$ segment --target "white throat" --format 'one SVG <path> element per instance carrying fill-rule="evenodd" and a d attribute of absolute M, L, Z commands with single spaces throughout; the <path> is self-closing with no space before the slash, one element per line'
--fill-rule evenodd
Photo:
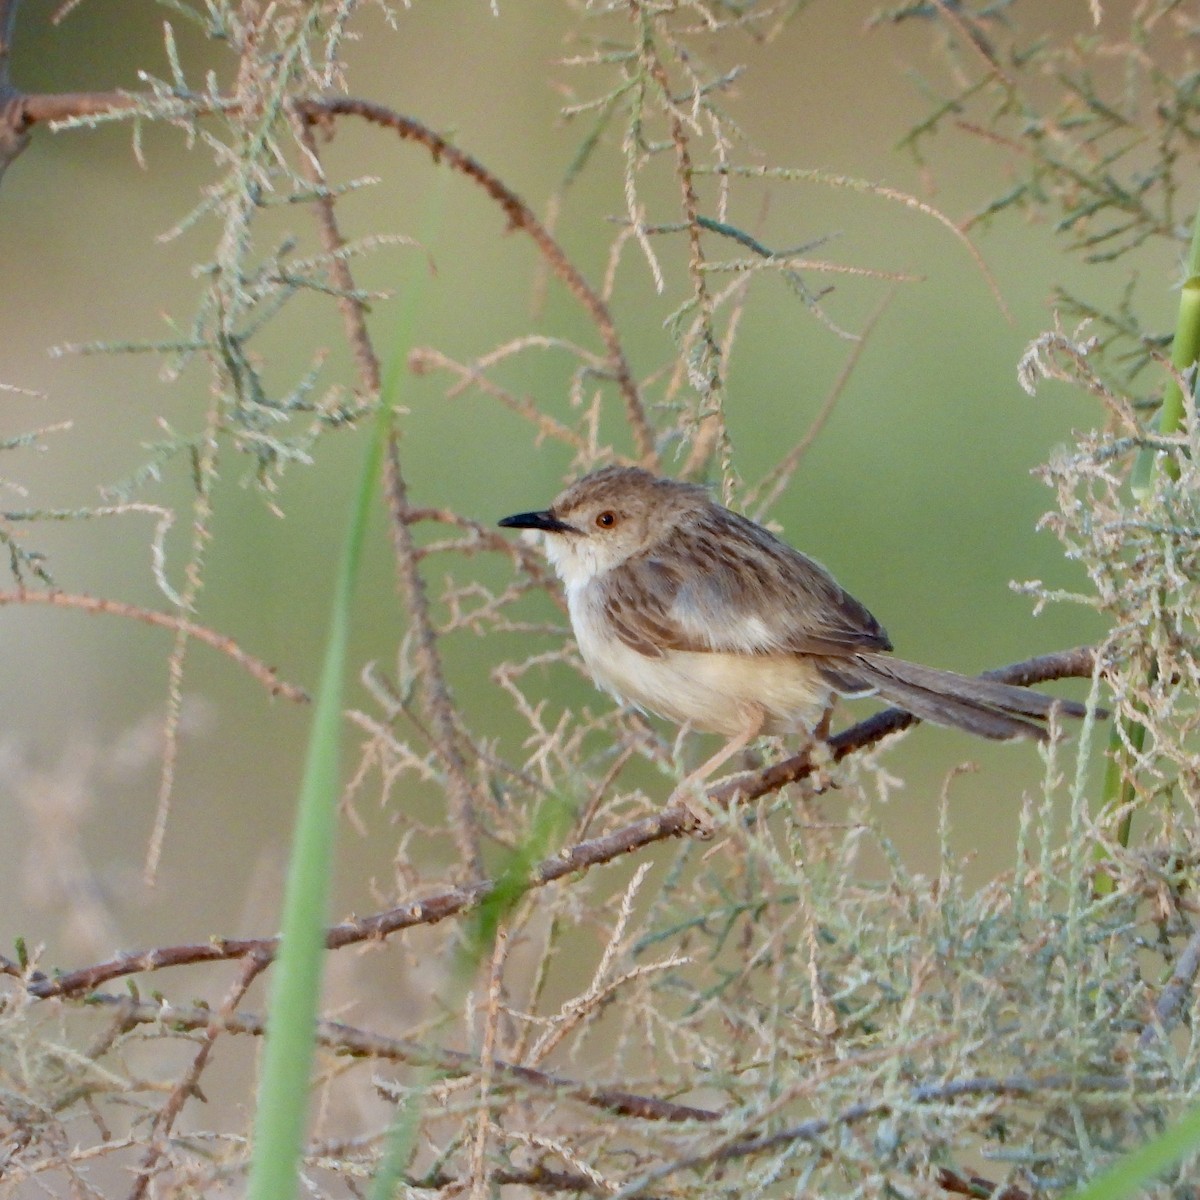
<path fill-rule="evenodd" d="M 606 557 L 597 552 L 601 549 L 592 538 L 576 534 L 546 533 L 545 538 L 545 549 L 546 555 L 569 594 L 584 587 L 595 578 L 610 568 L 614 564 L 601 560 Z"/>

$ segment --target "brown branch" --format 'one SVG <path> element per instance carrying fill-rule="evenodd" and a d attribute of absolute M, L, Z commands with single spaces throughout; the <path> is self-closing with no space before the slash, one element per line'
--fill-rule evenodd
<path fill-rule="evenodd" d="M 543 438 L 551 437 L 570 447 L 579 455 L 585 455 L 589 449 L 588 439 L 575 430 L 541 411 L 529 396 L 518 396 L 490 380 L 478 364 L 462 364 L 433 348 L 416 348 L 409 354 L 408 365 L 411 372 L 418 375 L 428 374 L 440 369 L 453 373 L 459 381 L 447 393 L 448 398 L 456 395 L 470 385 L 484 395 L 494 399 L 532 424 L 538 432 L 534 444 L 539 447 Z"/>
<path fill-rule="evenodd" d="M 831 1116 L 816 1116 L 775 1132 L 735 1138 L 667 1163 L 626 1184 L 620 1195 L 641 1195 L 645 1187 L 682 1172 L 779 1151 L 793 1145 L 820 1143 L 831 1130 L 857 1125 L 866 1119 L 892 1115 L 902 1103 L 902 1111 L 912 1105 L 949 1104 L 961 1099 L 988 1097 L 1025 1099 L 1054 1091 L 1076 1096 L 1080 1091 L 1125 1094 L 1141 1089 L 1150 1091 L 1159 1084 L 1151 1079 L 1140 1083 L 1123 1074 L 1057 1072 L 1038 1075 L 968 1077 L 910 1086 L 900 1102 L 883 1099 L 858 1101 Z M 1022 1194 L 1003 1189 L 996 1194 L 1014 1200 Z"/>
<path fill-rule="evenodd" d="M 646 415 L 638 389 L 607 304 L 581 273 L 533 210 L 489 169 L 426 126 L 387 107 L 351 97 L 298 99 L 291 109 L 307 125 L 321 124 L 334 116 L 355 116 L 389 129 L 402 138 L 425 146 L 436 164 L 443 163 L 474 181 L 502 208 L 511 229 L 520 229 L 529 236 L 552 271 L 588 312 L 606 348 L 607 372 L 619 388 L 639 460 L 649 468 L 658 466 L 654 432 Z M 21 142 L 12 157 L 21 151 L 32 125 L 134 110 L 161 98 L 121 92 L 70 93 L 25 95 L 0 84 L 0 165 L 4 164 L 5 139 Z M 193 115 L 237 109 L 237 101 L 199 96 L 180 97 Z"/>
<path fill-rule="evenodd" d="M 36 124 L 46 124 L 82 118 L 97 117 L 134 110 L 146 99 L 133 93 L 115 92 L 98 92 L 23 94 L 19 96 L 19 117 L 25 130 Z M 189 97 L 188 101 L 198 112 L 205 113 L 213 111 L 212 103 L 201 97 Z"/>
<path fill-rule="evenodd" d="M 7 167 L 29 144 L 31 128 L 35 125 L 88 117 L 95 117 L 137 109 L 141 100 L 134 94 L 115 92 L 23 94 L 7 81 L 7 69 L 10 31 L 0 30 L 0 179 Z M 196 98 L 194 111 L 210 111 L 210 105 L 202 99 Z M 16 4 L 13 0 L 6 16 L 10 23 L 15 18 Z"/>
<path fill-rule="evenodd" d="M 483 871 L 481 835 L 476 814 L 477 803 L 468 768 L 459 746 L 455 709 L 445 678 L 409 518 L 406 487 L 401 467 L 396 423 L 389 418 L 386 451 L 384 492 L 388 502 L 396 572 L 412 620 L 416 666 L 424 705 L 433 733 L 432 746 L 446 769 L 452 826 L 465 874 L 479 876 Z M 353 350 L 362 386 L 368 393 L 382 400 L 382 372 L 368 332 L 364 306 L 358 295 L 343 250 L 345 244 L 337 224 L 332 196 L 328 193 L 309 118 L 297 112 L 297 135 L 305 153 L 302 169 L 316 190 L 316 209 L 321 243 L 330 260 L 330 276 L 340 292 L 338 301 L 346 333 Z"/>
<path fill-rule="evenodd" d="M 956 3 L 953 7 L 944 0 L 933 0 L 934 5 L 948 24 L 952 26 L 983 61 L 989 73 L 995 76 L 1004 86 L 1011 95 L 1017 91 L 1014 79 L 1004 70 L 993 46 L 975 23 L 969 21 L 956 9 L 960 8 Z"/>
<path fill-rule="evenodd" d="M 1019 686 L 1025 686 L 1062 678 L 1091 678 L 1095 665 L 1095 654 L 1091 647 L 1083 646 L 1034 658 L 981 673 L 983 677 Z M 727 806 L 752 800 L 811 775 L 816 768 L 810 749 L 749 776 L 736 776 L 710 791 L 710 798 L 721 805 Z M 836 763 L 853 754 L 917 723 L 917 718 L 901 709 L 889 708 L 831 737 L 822 753 L 826 759 Z"/>
<path fill-rule="evenodd" d="M 307 702 L 309 698 L 304 690 L 279 679 L 274 669 L 241 649 L 234 639 L 184 618 L 110 599 L 55 591 L 33 591 L 21 589 L 14 591 L 0 591 L 0 606 L 19 604 L 38 604 L 120 616 L 190 637 L 228 656 L 257 680 L 273 694 L 298 703 Z"/>
<path fill-rule="evenodd" d="M 966 1174 L 944 1167 L 938 1167 L 936 1174 L 936 1180 L 939 1187 L 953 1194 L 973 1197 L 977 1200 L 1032 1200 L 1031 1193 L 1012 1184 L 999 1186 L 985 1178 L 972 1174 Z"/>
<path fill-rule="evenodd" d="M 344 253 L 345 245 L 337 223 L 333 200 L 328 188 L 309 120 L 297 111 L 293 124 L 297 138 L 304 152 L 300 165 L 301 172 L 313 186 L 319 238 L 328 259 L 330 277 L 338 292 L 337 304 L 342 316 L 344 332 L 352 349 L 362 388 L 371 396 L 379 398 L 382 388 L 381 368 L 366 326 L 365 308 L 357 290 Z"/>
<path fill-rule="evenodd" d="M 274 957 L 278 938 L 235 939 L 215 938 L 209 941 L 126 953 L 104 962 L 50 977 L 38 973 L 27 984 L 31 994 L 41 999 L 87 992 L 114 978 L 197 962 L 230 960 L 253 954 Z M 809 750 L 760 771 L 733 777 L 713 787 L 709 799 L 722 806 L 733 806 L 769 794 L 808 776 L 820 766 L 839 761 L 916 722 L 916 718 L 898 709 L 887 709 L 829 739 L 819 765 Z M 683 805 L 675 805 L 605 834 L 578 843 L 538 863 L 525 883 L 529 890 L 612 861 L 651 844 L 688 833 L 695 827 L 695 816 Z M 472 910 L 495 891 L 495 881 L 481 879 L 371 915 L 339 923 L 326 932 L 326 947 L 331 950 L 368 941 L 378 941 L 406 928 L 436 923 Z M 1096 659 L 1090 646 L 1077 648 L 1020 662 L 985 673 L 988 678 L 1019 685 L 1073 677 L 1091 677 Z"/>
<path fill-rule="evenodd" d="M 482 164 L 421 123 L 385 107 L 348 96 L 298 102 L 295 109 L 311 123 L 320 123 L 330 115 L 353 115 L 391 130 L 404 139 L 414 141 L 427 148 L 435 163 L 443 163 L 474 181 L 503 209 L 511 229 L 520 229 L 532 239 L 549 267 L 588 312 L 606 347 L 609 373 L 620 390 L 639 459 L 649 468 L 658 465 L 654 437 L 608 306 L 579 271 L 532 209 L 514 192 Z"/>
<path fill-rule="evenodd" d="M 1179 1018 L 1179 1011 L 1185 999 L 1194 987 L 1197 975 L 1200 971 L 1200 929 L 1192 934 L 1175 964 L 1171 977 L 1155 1005 L 1154 1022 L 1143 1029 L 1138 1042 L 1139 1048 L 1146 1048 L 1162 1033 L 1169 1031 Z"/>
<path fill-rule="evenodd" d="M 468 874 L 481 875 L 483 870 L 481 833 L 477 815 L 479 805 L 466 762 L 460 750 L 457 711 L 446 683 L 425 585 L 418 566 L 419 555 L 413 533 L 406 483 L 401 470 L 397 437 L 394 430 L 389 435 L 385 465 L 385 481 L 397 574 L 412 618 L 414 666 L 433 733 L 432 745 L 446 769 L 449 813 L 462 865 Z"/>
<path fill-rule="evenodd" d="M 552 590 L 556 599 L 561 597 L 561 591 L 543 553 L 526 542 L 497 532 L 494 524 L 477 521 L 449 509 L 430 507 L 409 507 L 408 512 L 408 523 L 434 522 L 460 528 L 470 534 L 470 542 L 458 548 L 466 552 L 477 548 L 507 555 L 521 571 L 528 575 L 536 586 Z M 422 558 L 429 553 L 429 546 L 421 547 Z M 565 602 L 560 602 L 560 606 L 565 612 Z"/>
<path fill-rule="evenodd" d="M 753 505 L 756 509 L 755 519 L 761 521 L 783 493 L 800 464 L 830 419 L 864 352 L 870 341 L 874 329 L 894 298 L 896 290 L 894 286 L 885 294 L 860 331 L 842 368 L 808 428 L 800 439 L 743 500 L 747 510 Z"/>
<path fill-rule="evenodd" d="M 646 1120 L 679 1123 L 695 1122 L 710 1123 L 721 1119 L 720 1112 L 643 1095 L 604 1085 L 582 1082 L 495 1058 L 490 1064 L 497 1076 L 496 1082 L 520 1083 L 620 1115 Z M 390 1037 L 334 1021 L 318 1020 L 316 1033 L 317 1043 L 349 1057 L 386 1060 L 430 1067 L 446 1075 L 466 1075 L 481 1070 L 481 1060 L 467 1053 L 430 1046 L 429 1042 Z M 139 1024 L 159 1024 L 173 1029 L 204 1030 L 210 1041 L 220 1032 L 262 1037 L 266 1028 L 265 1020 L 254 1014 L 234 1012 L 229 1000 L 220 1010 L 157 1003 L 108 994 L 96 994 L 88 998 L 91 1003 L 117 1008 L 123 1027 Z"/>
<path fill-rule="evenodd" d="M 494 1186 L 516 1185 L 539 1191 L 608 1196 L 612 1193 L 600 1183 L 582 1172 L 550 1169 L 540 1162 L 524 1168 L 503 1168 L 490 1171 L 487 1176 L 488 1183 Z M 465 1181 L 444 1171 L 438 1171 L 425 1176 L 404 1178 L 405 1186 L 414 1190 L 438 1191 L 448 1196 L 458 1195 L 466 1191 L 467 1185 Z M 640 1200 L 653 1200 L 650 1196 Z"/>
<path fill-rule="evenodd" d="M 630 0 L 630 16 L 639 25 L 641 60 L 659 88 L 676 158 L 676 174 L 681 194 L 681 203 L 689 246 L 688 267 L 698 312 L 698 331 L 702 349 L 699 359 L 705 367 L 704 388 L 706 392 L 699 397 L 705 407 L 718 400 L 723 387 L 721 350 L 713 326 L 713 300 L 707 283 L 700 217 L 700 206 L 688 136 L 672 95 L 667 70 L 657 52 L 648 28 L 650 17 L 638 0 Z"/>

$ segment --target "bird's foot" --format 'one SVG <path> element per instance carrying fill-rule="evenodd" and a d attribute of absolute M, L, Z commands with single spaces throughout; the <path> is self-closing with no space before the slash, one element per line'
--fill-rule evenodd
<path fill-rule="evenodd" d="M 690 836 L 703 841 L 711 840 L 715 834 L 717 809 L 709 797 L 702 781 L 696 780 L 684 780 L 670 796 L 668 803 L 682 807 L 688 815 L 690 823 L 687 831 Z"/>

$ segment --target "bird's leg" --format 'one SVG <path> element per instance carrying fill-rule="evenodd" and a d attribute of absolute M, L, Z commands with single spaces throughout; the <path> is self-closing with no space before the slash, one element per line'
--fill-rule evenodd
<path fill-rule="evenodd" d="M 814 742 L 825 742 L 829 740 L 831 724 L 835 705 L 831 702 L 826 708 L 821 718 L 814 727 L 811 735 Z"/>
<path fill-rule="evenodd" d="M 724 746 L 684 779 L 672 794 L 671 801 L 681 801 L 696 821 L 697 831 L 701 836 L 712 836 L 713 822 L 705 804 L 704 782 L 722 765 L 741 751 L 760 735 L 766 722 L 766 713 L 762 708 L 755 706 L 747 712 L 747 722 L 745 728 L 729 740 Z"/>

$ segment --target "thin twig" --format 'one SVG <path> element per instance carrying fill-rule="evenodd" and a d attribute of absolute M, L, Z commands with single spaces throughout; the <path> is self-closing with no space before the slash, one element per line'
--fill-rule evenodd
<path fill-rule="evenodd" d="M 581 1171 L 567 1171 L 552 1169 L 540 1161 L 528 1167 L 494 1169 L 488 1173 L 488 1182 L 496 1187 L 513 1185 L 541 1192 L 547 1192 L 609 1196 L 612 1192 Z M 445 1171 L 438 1171 L 429 1175 L 404 1179 L 405 1186 L 413 1190 L 434 1191 L 447 1196 L 459 1195 L 466 1185 L 463 1180 Z M 647 1195 L 641 1200 L 657 1200 Z"/>
<path fill-rule="evenodd" d="M 551 270 L 588 312 L 606 348 L 607 371 L 620 391 L 639 460 L 650 469 L 658 465 L 654 434 L 609 309 L 600 294 L 589 284 L 540 219 L 518 195 L 478 161 L 423 124 L 386 107 L 353 97 L 305 98 L 294 103 L 292 111 L 310 126 L 340 115 L 355 116 L 394 131 L 399 137 L 424 145 L 436 163 L 443 163 L 476 182 L 503 210 L 511 228 L 522 230 L 531 238 Z M 5 133 L 24 139 L 32 125 L 134 110 L 159 98 L 119 92 L 75 93 L 25 95 L 14 92 L 8 97 L 0 90 L 0 154 L 3 150 Z M 196 95 L 187 98 L 188 111 L 195 116 L 237 108 L 237 101 Z"/>
<path fill-rule="evenodd" d="M 676 158 L 676 171 L 689 246 L 688 266 L 697 313 L 696 325 L 701 346 L 698 352 L 691 355 L 700 377 L 695 381 L 703 407 L 721 412 L 723 381 L 722 353 L 713 328 L 713 303 L 706 276 L 706 266 L 700 220 L 700 203 L 695 184 L 695 174 L 687 131 L 672 99 L 669 77 L 650 34 L 650 17 L 638 0 L 629 0 L 631 18 L 641 26 L 639 52 L 649 73 L 659 88 Z"/>
<path fill-rule="evenodd" d="M 553 438 L 569 446 L 581 455 L 588 451 L 587 440 L 577 432 L 539 409 L 529 397 L 516 395 L 490 380 L 484 372 L 480 363 L 462 364 L 433 348 L 418 348 L 409 355 L 409 368 L 416 374 L 425 374 L 437 369 L 446 370 L 456 375 L 459 381 L 447 395 L 452 396 L 470 384 L 483 394 L 496 400 L 534 425 L 537 431 L 537 445 L 546 437 Z"/>
<path fill-rule="evenodd" d="M 895 296 L 895 287 L 888 291 L 867 320 L 829 393 L 802 438 L 746 498 L 745 503 L 747 507 L 755 503 L 758 495 L 766 488 L 766 492 L 756 504 L 755 520 L 760 520 L 773 506 L 787 486 L 802 460 L 828 422 L 868 343 L 875 327 Z"/>
<path fill-rule="evenodd" d="M 983 677 L 1018 686 L 1025 686 L 1060 678 L 1090 678 L 1094 672 L 1095 656 L 1092 648 L 1085 646 L 1041 656 L 981 673 Z M 758 772 L 745 776 L 736 776 L 710 791 L 710 799 L 723 806 L 750 801 L 811 775 L 818 768 L 810 749 Z M 917 723 L 917 718 L 902 709 L 888 708 L 830 738 L 823 753 L 827 761 L 837 762 Z"/>
<path fill-rule="evenodd" d="M 840 187 L 894 201 L 936 220 L 961 243 L 980 271 L 1000 310 L 1007 321 L 1012 322 L 1012 315 L 996 281 L 981 254 L 959 226 L 940 210 L 909 193 L 887 186 L 819 169 L 797 169 L 782 167 L 763 167 L 725 163 L 696 168 L 697 174 L 709 173 L 719 177 L 768 179 L 781 179 L 791 181 L 813 181 L 832 187 Z"/>
<path fill-rule="evenodd" d="M 502 921 L 496 929 L 490 967 L 479 1071 L 479 1093 L 474 1132 L 469 1159 L 470 1182 L 469 1189 L 470 1200 L 484 1200 L 489 1191 L 486 1164 L 489 1134 L 492 1126 L 491 1109 L 493 1087 L 497 1069 L 496 1046 L 503 1003 L 503 980 L 510 944 L 508 927 Z"/>
<path fill-rule="evenodd" d="M 997 1185 L 989 1180 L 973 1174 L 968 1175 L 945 1167 L 938 1167 L 936 1174 L 936 1180 L 939 1187 L 952 1194 L 969 1196 L 979 1200 L 1032 1200 L 1031 1193 L 1012 1184 Z"/>
<path fill-rule="evenodd" d="M 623 1116 L 674 1123 L 710 1123 L 720 1119 L 721 1114 L 713 1110 L 665 1100 L 599 1084 L 582 1082 L 495 1058 L 493 1062 L 497 1086 L 502 1082 L 523 1084 Z M 447 1075 L 467 1075 L 481 1070 L 480 1060 L 468 1053 L 435 1047 L 429 1041 L 396 1038 L 333 1021 L 319 1020 L 315 1036 L 321 1045 L 348 1056 L 430 1066 Z M 256 1014 L 165 1004 L 98 992 L 89 998 L 93 1004 L 116 1007 L 125 1026 L 136 1024 L 159 1024 L 176 1029 L 263 1036 L 267 1024 Z"/>
<path fill-rule="evenodd" d="M 429 507 L 409 507 L 408 518 L 410 524 L 431 521 L 463 529 L 470 534 L 472 548 L 477 542 L 478 548 L 507 555 L 539 587 L 549 589 L 563 612 L 566 607 L 555 575 L 548 569 L 545 555 L 525 541 L 505 536 L 496 530 L 494 524 L 477 521 L 449 509 Z M 426 546 L 422 553 L 429 553 Z"/>
<path fill-rule="evenodd" d="M 645 1188 L 682 1172 L 770 1153 L 792 1145 L 819 1143 L 831 1130 L 856 1125 L 867 1119 L 892 1114 L 900 1106 L 943 1104 L 980 1097 L 1026 1098 L 1051 1092 L 1063 1092 L 1073 1096 L 1083 1091 L 1126 1094 L 1140 1085 L 1124 1074 L 1054 1072 L 1043 1075 L 1036 1074 L 1001 1077 L 971 1077 L 914 1085 L 907 1089 L 901 1101 L 865 1100 L 850 1104 L 834 1115 L 813 1117 L 785 1129 L 748 1137 L 738 1137 L 667 1163 L 636 1178 L 614 1195 L 614 1200 L 643 1196 Z M 1156 1086 L 1151 1080 L 1140 1083 L 1146 1090 Z"/>
<path fill-rule="evenodd" d="M 988 71 L 994 75 L 1011 94 L 1016 91 L 1015 82 L 1002 66 L 994 48 L 975 24 L 968 21 L 959 10 L 961 6 L 957 4 L 951 5 L 944 0 L 933 0 L 934 4 L 945 20 L 959 32 L 963 39 L 978 55 L 983 61 Z"/>
<path fill-rule="evenodd" d="M 167 1140 L 175 1121 L 187 1100 L 196 1094 L 200 1077 L 208 1063 L 218 1036 L 226 1030 L 221 1023 L 231 1018 L 253 982 L 268 965 L 268 960 L 252 956 L 243 961 L 242 969 L 219 1008 L 204 1027 L 204 1038 L 188 1069 L 173 1088 L 165 1103 L 155 1116 L 148 1135 L 149 1144 L 138 1168 L 138 1174 L 128 1200 L 143 1200 L 151 1183 L 153 1168 L 167 1148 Z"/>
<path fill-rule="evenodd" d="M 412 620 L 414 665 L 426 703 L 426 711 L 433 730 L 432 745 L 446 768 L 450 816 L 461 862 L 468 874 L 482 875 L 482 847 L 478 816 L 479 807 L 466 762 L 459 749 L 456 709 L 446 685 L 424 581 L 419 572 L 417 547 L 413 535 L 405 480 L 400 467 L 398 440 L 394 431 L 388 439 L 385 476 L 396 569 Z"/>
<path fill-rule="evenodd" d="M 48 124 L 80 118 L 94 117 L 135 110 L 150 96 L 140 97 L 135 93 L 114 92 L 101 92 L 22 94 L 18 96 L 13 118 L 18 119 L 23 132 L 36 124 Z M 206 113 L 213 110 L 211 103 L 201 96 L 191 97 L 189 103 L 197 113 Z"/>
<path fill-rule="evenodd" d="M 167 705 L 162 727 L 163 741 L 155 814 L 143 867 L 143 880 L 149 886 L 154 886 L 165 840 L 179 756 L 184 674 L 189 646 L 188 631 L 182 627 L 176 630 L 172 650 L 167 662 Z M 179 599 L 182 611 L 192 611 L 204 583 L 204 557 L 211 538 L 212 501 L 211 488 L 217 472 L 220 417 L 217 405 L 213 403 L 206 414 L 204 431 L 197 444 L 194 460 L 194 477 L 190 550 L 185 570 L 185 585 Z"/>
<path fill-rule="evenodd" d="M 309 698 L 305 690 L 278 679 L 275 669 L 241 649 L 234 639 L 184 618 L 105 598 L 55 591 L 33 591 L 21 589 L 16 591 L 0 591 L 0 605 L 35 604 L 78 609 L 91 613 L 102 613 L 123 617 L 186 635 L 228 656 L 272 693 L 294 702 L 307 702 Z"/>

